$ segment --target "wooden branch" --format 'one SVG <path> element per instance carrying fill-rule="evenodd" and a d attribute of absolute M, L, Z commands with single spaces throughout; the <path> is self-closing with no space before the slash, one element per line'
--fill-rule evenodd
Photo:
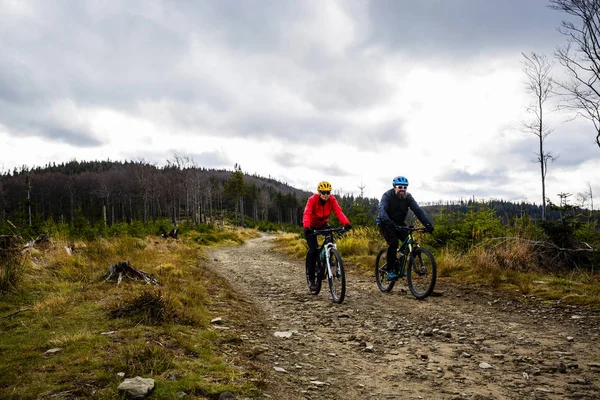
<path fill-rule="evenodd" d="M 19 310 L 18 310 L 2 317 L 2 319 L 7 318 L 8 318 L 22 312 L 29 311 L 33 310 L 33 308 L 27 308 Z"/>
<path fill-rule="evenodd" d="M 482 247 L 488 243 L 495 241 L 502 241 L 494 245 L 495 247 L 500 245 L 509 241 L 519 241 L 528 243 L 536 247 L 539 247 L 551 249 L 559 251 L 572 252 L 593 252 L 594 250 L 590 245 L 584 242 L 579 242 L 585 246 L 584 248 L 562 248 L 551 242 L 543 241 L 538 241 L 516 237 L 498 237 L 494 238 L 490 238 L 486 240 L 475 246 L 476 247 Z"/>

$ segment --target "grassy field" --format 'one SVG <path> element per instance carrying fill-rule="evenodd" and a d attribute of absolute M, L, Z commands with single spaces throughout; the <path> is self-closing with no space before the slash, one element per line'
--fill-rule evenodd
<path fill-rule="evenodd" d="M 247 229 L 212 233 L 210 237 L 192 231 L 179 240 L 150 237 L 139 239 L 129 237 L 71 243 L 73 250 L 69 255 L 66 242 L 54 241 L 43 246 L 31 248 L 23 260 L 20 282 L 16 290 L 0 294 L 0 399 L 69 398 L 119 399 L 117 387 L 121 380 L 117 375 L 120 371 L 127 377 L 152 377 L 157 382 L 153 398 L 178 398 L 182 392 L 193 398 L 216 399 L 222 392 L 231 392 L 251 398 L 260 394 L 264 372 L 260 367 L 230 351 L 238 339 L 210 321 L 215 318 L 236 319 L 236 313 L 248 313 L 247 305 L 237 301 L 227 284 L 204 267 L 204 251 L 207 243 L 217 242 L 221 245 L 236 245 L 256 233 Z M 120 284 L 102 279 L 111 264 L 126 260 L 135 268 L 149 274 L 160 282 L 155 286 L 125 279 Z"/>

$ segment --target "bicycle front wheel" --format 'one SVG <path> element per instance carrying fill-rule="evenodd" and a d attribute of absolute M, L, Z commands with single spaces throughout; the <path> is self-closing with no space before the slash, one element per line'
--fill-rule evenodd
<path fill-rule="evenodd" d="M 407 282 L 410 290 L 417 299 L 423 299 L 429 296 L 434 289 L 437 277 L 437 265 L 434 257 L 431 251 L 425 248 L 419 248 L 414 248 L 410 255 L 407 274 Z"/>
<path fill-rule="evenodd" d="M 386 269 L 387 265 L 387 248 L 382 248 L 379 252 L 376 259 L 375 266 L 375 275 L 378 288 L 383 292 L 390 292 L 394 286 L 396 281 L 394 280 L 388 280 L 387 277 L 388 273 Z"/>
<path fill-rule="evenodd" d="M 329 263 L 332 275 L 328 276 L 328 280 L 329 286 L 333 301 L 339 304 L 343 302 L 345 296 L 346 288 L 346 278 L 343 264 L 341 256 L 337 250 L 331 248 L 329 258 Z"/>
<path fill-rule="evenodd" d="M 309 275 L 308 262 L 308 252 L 307 252 L 305 260 L 306 279 L 310 294 L 316 295 L 319 294 L 322 286 L 322 281 L 320 276 L 319 276 L 315 279 L 316 276 L 319 275 L 320 268 L 320 262 L 318 259 L 315 268 L 315 276 L 312 277 L 312 280 Z M 311 280 L 316 283 L 314 290 L 311 290 Z"/>

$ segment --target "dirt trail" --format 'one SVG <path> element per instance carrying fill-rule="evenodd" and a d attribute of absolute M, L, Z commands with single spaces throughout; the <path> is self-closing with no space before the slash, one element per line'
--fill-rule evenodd
<path fill-rule="evenodd" d="M 477 292 L 439 282 L 436 288 L 444 293 L 421 302 L 414 299 L 401 280 L 389 295 L 379 291 L 373 278 L 348 273 L 346 299 L 341 306 L 332 302 L 326 282 L 320 295 L 309 295 L 304 278 L 304 262 L 271 251 L 271 236 L 265 235 L 239 247 L 214 249 L 209 252 L 210 267 L 227 280 L 246 300 L 255 304 L 261 311 L 260 315 L 249 315 L 247 319 L 266 318 L 266 332 L 242 332 L 242 338 L 263 347 L 257 359 L 269 366 L 275 379 L 284 381 L 289 393 L 271 394 L 273 398 L 300 399 L 600 399 L 600 318 L 598 311 L 545 305 L 531 298 L 511 299 L 485 290 Z"/>

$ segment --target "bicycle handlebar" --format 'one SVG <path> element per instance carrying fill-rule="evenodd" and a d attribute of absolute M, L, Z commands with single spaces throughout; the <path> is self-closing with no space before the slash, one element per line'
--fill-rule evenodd
<path fill-rule="evenodd" d="M 313 231 L 315 235 L 327 235 L 327 234 L 336 232 L 343 233 L 348 231 L 344 228 L 342 227 L 340 228 L 329 228 L 316 230 L 316 229 Z"/>
<path fill-rule="evenodd" d="M 421 231 L 422 232 L 426 232 L 426 228 L 422 227 L 420 228 L 416 228 L 413 226 L 402 226 L 394 224 L 394 227 L 395 229 L 400 231 L 401 230 L 412 232 L 417 232 Z"/>

